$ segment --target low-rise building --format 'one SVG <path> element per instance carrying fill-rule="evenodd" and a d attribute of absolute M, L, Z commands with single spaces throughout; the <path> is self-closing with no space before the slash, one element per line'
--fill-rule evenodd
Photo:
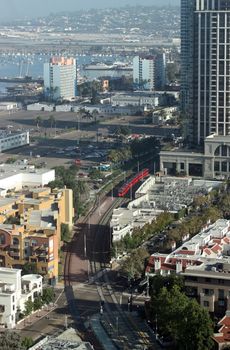
<path fill-rule="evenodd" d="M 0 111 L 8 111 L 17 110 L 19 107 L 18 103 L 14 102 L 0 102 Z"/>
<path fill-rule="evenodd" d="M 230 164 L 229 160 L 230 152 L 230 136 L 223 136 L 213 134 L 205 138 L 204 143 L 204 152 L 200 152 L 196 150 L 188 149 L 182 149 L 176 148 L 170 151 L 160 151 L 160 170 L 166 173 L 171 174 L 179 174 L 203 177 L 208 179 L 221 178 L 228 178 L 230 169 Z"/>
<path fill-rule="evenodd" d="M 121 240 L 126 234 L 132 234 L 134 228 L 137 227 L 141 228 L 146 224 L 152 222 L 161 212 L 168 211 L 174 214 L 178 213 L 181 210 L 188 207 L 192 204 L 194 196 L 203 194 L 207 194 L 214 188 L 218 187 L 221 183 L 220 181 L 212 181 L 196 180 L 188 177 L 184 177 L 150 176 L 139 188 L 135 193 L 135 199 L 129 202 L 127 208 L 118 208 L 113 210 L 112 218 L 110 224 L 112 232 L 113 241 Z"/>
<path fill-rule="evenodd" d="M 24 311 L 27 300 L 34 301 L 34 298 L 42 294 L 42 276 L 38 275 L 26 275 L 22 277 L 20 269 L 16 269 L 0 267 L 0 328 L 7 328 L 11 329 L 15 327 L 16 323 L 17 323 L 19 314 Z"/>
<path fill-rule="evenodd" d="M 4 152 L 4 151 L 19 147 L 26 145 L 28 145 L 30 141 L 29 140 L 29 131 L 19 132 L 9 132 L 1 130 L 0 133 L 0 152 Z"/>
<path fill-rule="evenodd" d="M 111 104 L 114 106 L 146 106 L 157 107 L 159 104 L 159 98 L 160 98 L 158 94 L 154 93 L 138 92 L 140 93 L 131 93 L 133 94 L 122 93 L 116 94 L 111 97 Z"/>
<path fill-rule="evenodd" d="M 184 276 L 186 290 L 188 295 L 197 299 L 201 305 L 207 308 L 209 312 L 219 315 L 223 315 L 230 306 L 230 220 L 219 219 L 213 224 L 207 224 L 202 231 L 189 240 L 185 231 L 184 242 L 181 246 L 174 250 L 169 254 L 164 254 L 156 253 L 151 255 L 146 271 L 146 276 L 153 276 L 156 274 L 167 275 L 174 273 Z"/>
<path fill-rule="evenodd" d="M 28 349 L 31 350 L 59 350 L 61 349 L 66 350 L 70 349 L 75 350 L 93 350 L 94 348 L 89 342 L 85 342 L 76 334 L 76 330 L 72 328 L 68 328 L 68 329 L 55 338 L 51 337 L 46 337 Z"/>
<path fill-rule="evenodd" d="M 55 180 L 55 170 L 51 169 L 44 169 L 46 168 L 37 169 L 33 166 L 24 165 L 24 164 L 20 165 L 10 164 L 0 164 L 0 188 L 6 190 L 11 190 L 13 189 L 17 190 L 21 190 L 23 186 L 44 186 L 50 182 Z"/>
<path fill-rule="evenodd" d="M 213 337 L 212 337 L 214 341 L 215 345 L 214 346 L 214 350 L 221 350 L 225 348 L 225 346 L 230 346 L 230 311 L 226 311 L 226 315 L 218 322 L 219 329 L 217 334 L 216 332 Z"/>

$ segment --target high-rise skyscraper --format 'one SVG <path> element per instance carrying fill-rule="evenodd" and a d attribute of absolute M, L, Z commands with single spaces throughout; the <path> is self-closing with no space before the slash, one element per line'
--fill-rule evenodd
<path fill-rule="evenodd" d="M 77 73 L 76 60 L 73 58 L 56 57 L 52 57 L 49 63 L 44 63 L 44 87 L 45 95 L 50 97 L 53 100 L 62 99 L 67 99 L 69 100 L 76 96 L 77 82 Z"/>
<path fill-rule="evenodd" d="M 230 0 L 181 0 L 181 111 L 184 119 L 183 124 L 186 138 L 190 149 L 186 147 L 171 151 L 161 151 L 160 156 L 160 169 L 169 173 L 202 176 L 209 178 L 229 178 L 230 170 Z M 192 146 L 202 146 L 199 151 Z"/>
<path fill-rule="evenodd" d="M 194 144 L 202 145 L 206 137 L 212 134 L 223 136 L 230 135 L 230 0 L 181 0 L 181 108 L 182 114 L 186 121 L 185 126 L 185 133 L 188 140 Z"/>

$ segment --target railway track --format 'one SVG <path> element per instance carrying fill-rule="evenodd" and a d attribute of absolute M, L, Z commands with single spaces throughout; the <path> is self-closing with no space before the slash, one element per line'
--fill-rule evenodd
<path fill-rule="evenodd" d="M 81 233 L 75 233 L 74 238 L 66 254 L 64 268 L 64 273 L 65 293 L 70 312 L 75 320 L 77 328 L 83 335 L 87 333 L 84 324 L 85 318 L 80 314 L 73 289 L 74 283 L 71 274 L 71 262 L 72 258 L 76 253 L 77 248 L 82 242 L 82 238 L 86 237 L 87 249 L 87 258 L 89 262 L 90 271 L 93 276 L 99 276 L 96 280 L 95 287 L 100 297 L 101 302 L 105 311 L 101 320 L 101 323 L 116 345 L 119 350 L 124 348 L 136 350 L 138 349 L 149 348 L 150 342 L 147 336 L 138 330 L 131 316 L 123 311 L 111 286 L 107 270 L 110 259 L 111 236 L 108 225 L 113 209 L 123 204 L 128 199 L 122 198 L 114 198 L 108 209 L 99 219 L 97 224 L 89 225 L 91 217 L 97 213 L 99 204 L 103 204 L 103 199 L 97 198 L 94 203 L 91 209 L 81 223 L 82 227 Z M 88 278 L 85 275 L 85 280 Z"/>
<path fill-rule="evenodd" d="M 107 252 L 108 246 L 104 236 L 110 234 L 106 231 L 102 232 L 102 226 L 106 229 L 112 214 L 113 209 L 123 204 L 127 200 L 124 198 L 115 198 L 113 204 L 101 219 L 99 222 L 99 229 L 95 232 L 94 243 L 94 250 L 96 247 L 96 243 L 98 249 L 98 242 L 100 243 L 101 247 L 100 263 L 96 262 L 95 259 L 91 263 L 91 267 L 93 270 L 94 274 L 100 271 L 104 272 L 99 282 L 97 282 L 97 290 L 105 311 L 101 320 L 102 325 L 113 340 L 117 347 L 121 349 L 127 348 L 132 350 L 147 348 L 152 344 L 149 338 L 144 332 L 140 332 L 129 314 L 123 311 L 115 294 L 111 286 L 105 262 L 108 260 Z"/>

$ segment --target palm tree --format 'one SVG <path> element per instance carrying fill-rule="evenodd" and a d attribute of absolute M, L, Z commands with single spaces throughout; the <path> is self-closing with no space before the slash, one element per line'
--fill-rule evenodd
<path fill-rule="evenodd" d="M 99 114 L 98 110 L 96 109 L 95 108 L 92 112 L 92 116 L 94 117 L 94 121 L 96 124 L 97 118 L 97 117 Z"/>
<path fill-rule="evenodd" d="M 54 126 L 56 121 L 54 116 L 52 115 L 50 115 L 48 120 L 50 123 L 51 132 L 52 132 L 53 126 L 53 124 Z"/>
<path fill-rule="evenodd" d="M 42 121 L 42 120 L 41 116 L 37 116 L 35 120 L 36 122 L 37 129 L 39 129 L 40 125 Z"/>

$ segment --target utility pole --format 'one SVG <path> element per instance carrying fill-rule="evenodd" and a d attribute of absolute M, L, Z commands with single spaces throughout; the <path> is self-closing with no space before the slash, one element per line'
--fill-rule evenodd
<path fill-rule="evenodd" d="M 149 274 L 147 274 L 147 297 L 149 297 Z"/>
<path fill-rule="evenodd" d="M 86 259 L 87 257 L 87 253 L 86 240 L 86 233 L 84 230 L 84 255 Z"/>
<path fill-rule="evenodd" d="M 65 313 L 65 329 L 69 328 L 68 327 L 68 323 L 67 316 Z"/>

